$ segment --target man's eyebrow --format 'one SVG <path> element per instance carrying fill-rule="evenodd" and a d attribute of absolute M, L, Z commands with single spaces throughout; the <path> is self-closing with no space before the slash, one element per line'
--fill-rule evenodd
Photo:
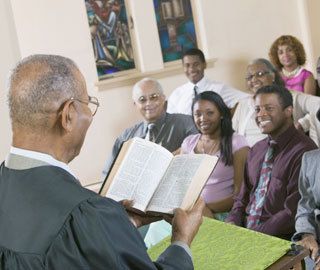
<path fill-rule="evenodd" d="M 272 104 L 268 103 L 267 104 L 257 105 L 254 106 L 275 106 L 277 104 Z"/>

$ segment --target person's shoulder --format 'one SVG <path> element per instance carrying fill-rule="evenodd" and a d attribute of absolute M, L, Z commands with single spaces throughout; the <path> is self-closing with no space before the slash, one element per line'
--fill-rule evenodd
<path fill-rule="evenodd" d="M 235 140 L 241 140 L 245 139 L 245 136 L 243 135 L 241 135 L 236 132 L 235 131 L 232 135 L 232 139 Z"/>
<path fill-rule="evenodd" d="M 313 149 L 315 150 L 311 150 L 304 153 L 304 160 L 305 160 L 307 164 L 316 162 L 317 163 L 319 162 L 320 158 L 320 149 Z"/>
<path fill-rule="evenodd" d="M 192 134 L 187 136 L 184 140 L 184 143 L 188 142 L 187 143 L 193 142 L 198 140 L 201 135 L 200 133 L 195 133 L 197 134 Z"/>
<path fill-rule="evenodd" d="M 173 119 L 173 120 L 178 122 L 179 123 L 183 124 L 183 122 L 192 122 L 193 124 L 193 119 L 191 115 L 189 115 L 178 113 L 167 113 L 168 117 L 168 118 Z"/>
<path fill-rule="evenodd" d="M 260 153 L 261 149 L 267 148 L 268 144 L 268 139 L 269 141 L 268 137 L 265 138 L 257 142 L 251 147 L 249 151 L 249 155 L 255 154 L 256 153 Z"/>
<path fill-rule="evenodd" d="M 203 85 L 204 83 L 207 87 L 206 88 L 210 86 L 212 88 L 211 90 L 221 89 L 226 90 L 239 90 L 237 89 L 236 89 L 227 84 L 223 82 L 209 79 L 208 77 L 204 77 Z"/>
<path fill-rule="evenodd" d="M 125 129 L 124 132 L 128 133 L 129 132 L 133 130 L 135 130 L 144 125 L 144 122 L 143 121 L 139 121 L 133 125 L 132 126 Z"/>
<path fill-rule="evenodd" d="M 142 121 L 140 121 L 138 122 L 132 126 L 127 128 L 120 134 L 118 138 L 122 140 L 127 140 L 137 136 L 136 135 L 140 132 L 138 131 L 143 128 L 144 122 Z"/>
<path fill-rule="evenodd" d="M 112 199 L 105 197 L 98 195 L 100 194 L 95 194 L 82 203 L 88 203 L 93 205 L 97 208 L 116 208 L 120 210 L 124 210 L 124 207 L 118 202 Z"/>
<path fill-rule="evenodd" d="M 188 87 L 190 84 L 190 82 L 187 82 L 175 88 L 171 94 L 170 95 L 170 96 L 179 94 L 180 93 L 183 91 L 184 93 L 185 89 L 190 88 Z"/>
<path fill-rule="evenodd" d="M 320 170 L 318 170 L 318 165 L 320 161 L 320 149 L 313 149 L 315 150 L 308 151 L 302 154 L 301 170 L 305 173 L 311 177 L 307 177 L 308 179 L 308 181 L 315 181 L 315 173 L 317 177 L 320 172 Z"/>
<path fill-rule="evenodd" d="M 169 126 L 173 126 L 175 130 L 175 132 L 179 132 L 176 134 L 184 134 L 184 137 L 189 134 L 192 133 L 196 133 L 198 132 L 193 120 L 192 116 L 190 115 L 175 113 L 173 114 L 167 113 L 167 123 Z"/>
<path fill-rule="evenodd" d="M 201 80 L 199 84 L 200 88 L 204 90 L 205 91 L 211 91 L 220 93 L 221 89 L 225 87 L 225 84 L 222 82 L 216 81 L 209 78 L 205 76 L 204 76 L 202 80 Z"/>
<path fill-rule="evenodd" d="M 64 219 L 65 216 L 69 215 L 76 206 L 81 202 L 97 196 L 96 193 L 81 186 L 77 179 L 68 172 L 61 168 L 54 166 L 44 166 L 36 168 L 30 169 L 30 175 L 32 175 L 32 180 L 35 186 L 37 186 L 42 191 L 37 193 L 37 200 L 40 204 L 45 203 L 43 209 L 47 209 L 43 215 L 49 219 L 54 218 L 56 223 Z"/>
<path fill-rule="evenodd" d="M 84 200 L 79 201 L 77 205 L 75 205 L 71 212 L 68 214 L 75 219 L 79 218 L 81 219 L 92 218 L 90 217 L 102 218 L 106 216 L 106 215 L 110 216 L 117 215 L 126 215 L 124 208 L 121 204 L 109 198 L 100 196 L 99 194 L 91 194 L 91 196 L 83 199 Z M 92 191 L 87 190 L 88 193 Z"/>
<path fill-rule="evenodd" d="M 268 139 L 269 141 L 268 137 L 265 138 L 255 143 L 252 147 L 252 149 L 260 148 L 262 146 L 268 145 Z"/>
<path fill-rule="evenodd" d="M 237 134 L 239 133 L 234 132 L 232 136 L 232 141 L 235 142 L 247 142 L 246 137 L 243 135 Z"/>
<path fill-rule="evenodd" d="M 55 190 L 59 190 L 59 192 L 56 192 L 55 198 L 52 198 L 53 201 L 59 197 L 63 200 L 68 201 L 78 200 L 82 198 L 87 198 L 91 196 L 95 195 L 95 193 L 81 186 L 80 182 L 72 175 L 64 169 L 56 166 L 43 166 L 30 169 L 31 174 L 34 174 L 34 179 L 35 183 L 41 183 L 42 185 L 46 185 L 47 189 L 43 189 L 43 192 L 55 192 L 51 190 L 54 187 Z M 46 175 L 45 179 L 43 179 L 42 175 Z"/>
<path fill-rule="evenodd" d="M 301 72 L 303 75 L 308 77 L 309 76 L 314 74 L 310 71 L 304 68 L 303 68 Z"/>
<path fill-rule="evenodd" d="M 294 129 L 293 128 L 293 133 L 291 137 L 290 144 L 299 146 L 301 148 L 305 149 L 305 151 L 309 151 L 317 148 L 317 146 L 313 140 L 302 132 L 298 130 Z"/>
<path fill-rule="evenodd" d="M 245 136 L 237 134 L 235 131 L 232 136 L 232 142 L 233 150 L 237 151 L 238 150 L 241 148 L 245 147 L 249 147 L 249 145 L 246 138 L 245 137 Z"/>
<path fill-rule="evenodd" d="M 78 183 L 74 181 L 79 181 L 75 179 L 71 179 L 72 176 L 67 176 L 65 177 L 59 181 L 58 182 L 56 178 L 55 180 L 55 186 L 59 191 L 60 189 L 59 194 L 56 194 L 57 197 L 60 197 L 61 201 L 65 200 L 64 201 L 67 206 L 67 204 L 71 205 L 76 204 L 81 201 L 93 197 L 97 196 L 98 195 L 94 192 L 84 187 L 79 183 Z"/>

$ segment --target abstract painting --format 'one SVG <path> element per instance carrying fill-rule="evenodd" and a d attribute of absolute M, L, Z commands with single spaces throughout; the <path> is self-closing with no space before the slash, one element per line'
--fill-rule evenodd
<path fill-rule="evenodd" d="M 108 77 L 107 75 L 126 70 L 135 68 L 134 56 L 128 23 L 128 19 L 124 0 L 85 0 L 85 2 L 88 18 L 94 55 L 99 79 L 103 79 Z"/>

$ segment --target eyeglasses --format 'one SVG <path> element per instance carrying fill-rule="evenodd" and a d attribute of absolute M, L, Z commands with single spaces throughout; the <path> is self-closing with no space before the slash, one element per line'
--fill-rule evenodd
<path fill-rule="evenodd" d="M 93 117 L 95 115 L 97 111 L 100 104 L 99 103 L 98 99 L 96 97 L 88 96 L 88 101 L 84 101 L 73 97 L 71 98 L 70 99 L 70 100 L 77 101 L 79 102 L 87 105 L 91 111 Z"/>
<path fill-rule="evenodd" d="M 260 78 L 266 75 L 266 74 L 270 74 L 270 71 L 259 71 L 253 74 L 248 75 L 245 79 L 248 81 L 251 81 L 254 77 L 259 78 Z"/>
<path fill-rule="evenodd" d="M 148 99 L 151 102 L 159 101 L 158 100 L 161 95 L 159 93 L 156 93 L 152 94 L 148 96 L 140 96 L 137 101 L 137 102 L 141 104 L 145 104 L 147 101 Z"/>

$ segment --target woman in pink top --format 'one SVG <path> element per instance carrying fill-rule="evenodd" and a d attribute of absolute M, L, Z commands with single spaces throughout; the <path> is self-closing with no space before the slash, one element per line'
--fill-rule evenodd
<path fill-rule="evenodd" d="M 247 153 L 249 149 L 248 144 L 245 137 L 234 133 L 232 126 L 231 116 L 230 111 L 220 96 L 213 91 L 207 91 L 196 96 L 193 102 L 192 110 L 194 121 L 200 133 L 195 135 L 188 136 L 183 142 L 180 151 L 181 154 L 192 153 L 203 153 L 211 155 L 216 155 L 220 157 L 217 166 L 210 176 L 201 194 L 207 205 L 205 215 L 224 220 L 225 216 L 220 214 L 229 211 L 233 205 L 233 197 L 239 192 L 243 177 L 244 169 Z"/>
<path fill-rule="evenodd" d="M 271 61 L 281 74 L 283 80 L 284 80 L 286 88 L 308 94 L 315 95 L 316 93 L 316 85 L 315 80 L 312 73 L 302 67 L 306 61 L 306 56 L 305 51 L 302 44 L 298 39 L 294 37 L 289 35 L 285 35 L 278 38 L 272 45 L 269 52 L 269 56 Z"/>

